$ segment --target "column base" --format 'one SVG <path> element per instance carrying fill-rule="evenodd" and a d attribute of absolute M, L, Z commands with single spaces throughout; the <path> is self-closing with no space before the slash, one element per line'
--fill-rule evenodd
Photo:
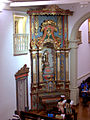
<path fill-rule="evenodd" d="M 70 99 L 74 101 L 74 105 L 77 105 L 79 102 L 79 89 L 77 88 L 73 88 L 71 89 L 70 90 Z"/>

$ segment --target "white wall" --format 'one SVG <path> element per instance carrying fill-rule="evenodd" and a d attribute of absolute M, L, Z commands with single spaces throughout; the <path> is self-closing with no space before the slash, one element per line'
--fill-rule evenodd
<path fill-rule="evenodd" d="M 24 64 L 27 64 L 28 67 L 30 67 L 30 58 L 29 54 L 27 55 L 17 56 L 13 56 L 13 13 L 9 11 L 2 11 L 4 12 L 0 13 L 0 119 L 5 120 L 7 120 L 11 118 L 13 114 L 16 109 L 16 83 L 15 78 L 14 76 L 17 71 L 22 67 L 23 67 Z"/>
<path fill-rule="evenodd" d="M 79 30 L 83 31 L 82 32 L 82 39 L 81 37 L 82 41 L 82 44 L 79 45 L 78 50 L 78 79 L 83 80 L 85 80 L 89 75 L 90 77 L 90 44 L 88 42 L 88 20 L 87 20 L 81 25 Z"/>

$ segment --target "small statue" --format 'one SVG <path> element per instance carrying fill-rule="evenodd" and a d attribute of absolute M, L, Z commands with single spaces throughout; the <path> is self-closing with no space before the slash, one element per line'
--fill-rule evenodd
<path fill-rule="evenodd" d="M 45 50 L 43 54 L 42 61 L 43 63 L 49 65 L 48 57 L 49 53 L 48 50 Z"/>

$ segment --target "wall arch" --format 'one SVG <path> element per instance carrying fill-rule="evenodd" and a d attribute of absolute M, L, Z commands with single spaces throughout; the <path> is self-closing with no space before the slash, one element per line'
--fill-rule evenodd
<path fill-rule="evenodd" d="M 87 13 L 77 20 L 77 21 L 74 25 L 72 29 L 70 37 L 70 41 L 75 40 L 76 40 L 77 33 L 79 28 L 84 21 L 89 18 L 90 18 L 90 12 Z"/>
<path fill-rule="evenodd" d="M 77 23 L 76 21 L 71 31 L 70 40 L 70 49 L 71 47 L 70 52 L 70 86 L 71 84 L 70 89 L 70 98 L 74 100 L 74 104 L 77 105 L 79 102 L 79 90 L 77 84 L 77 64 L 78 66 L 77 57 L 77 49 L 78 47 L 77 40 L 78 42 L 77 37 L 77 33 L 79 29 L 79 28 L 84 21 L 90 17 L 90 12 L 87 13 L 82 16 L 82 17 L 77 20 Z"/>

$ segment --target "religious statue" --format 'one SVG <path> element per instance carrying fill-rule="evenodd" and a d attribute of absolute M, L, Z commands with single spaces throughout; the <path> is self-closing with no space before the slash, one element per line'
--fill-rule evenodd
<path fill-rule="evenodd" d="M 45 50 L 42 57 L 43 68 L 42 68 L 44 71 L 45 67 L 49 66 L 48 56 L 49 54 L 48 50 Z"/>

